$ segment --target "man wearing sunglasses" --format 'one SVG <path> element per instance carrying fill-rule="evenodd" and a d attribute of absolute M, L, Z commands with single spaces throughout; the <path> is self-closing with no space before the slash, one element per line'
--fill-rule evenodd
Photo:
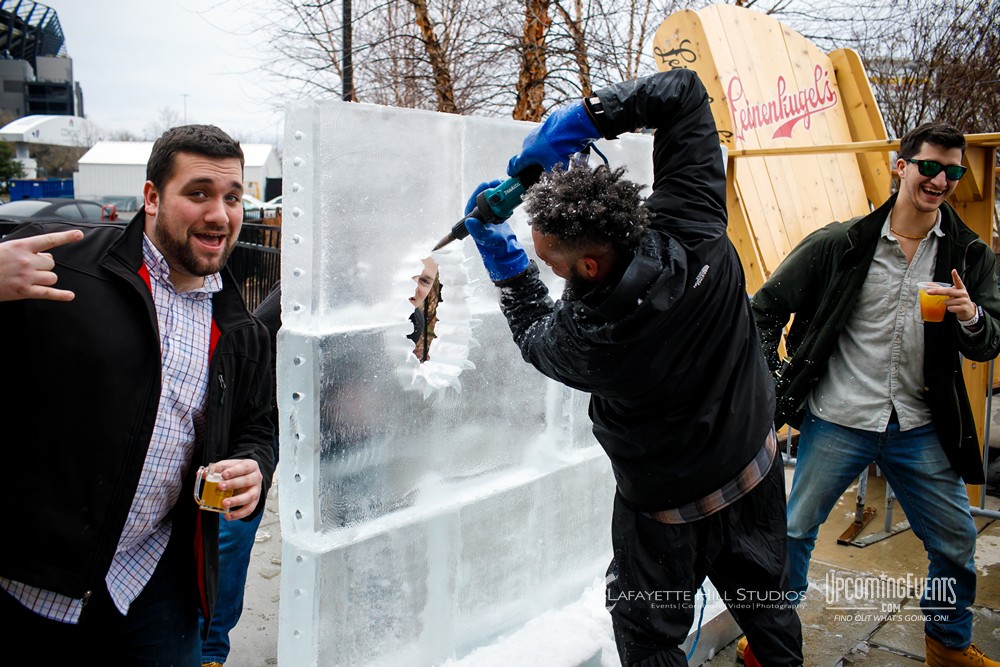
<path fill-rule="evenodd" d="M 973 416 L 962 375 L 961 357 L 985 362 L 1000 353 L 1000 312 L 993 250 L 968 228 L 945 201 L 964 174 L 965 138 L 955 127 L 943 124 L 924 124 L 903 136 L 895 166 L 900 181 L 898 192 L 870 215 L 825 226 L 804 239 L 785 259 L 751 301 L 777 392 L 776 426 L 792 423 L 800 432 L 794 478 L 788 502 L 788 556 L 792 588 L 805 593 L 810 557 L 820 526 L 845 490 L 873 461 L 879 465 L 930 559 L 928 583 L 919 602 L 925 614 L 926 665 L 997 665 L 972 645 L 972 605 L 976 590 L 974 555 L 977 534 L 963 481 L 981 485 L 985 480 Z M 919 308 L 917 282 L 934 281 L 953 285 L 934 291 L 947 296 L 943 322 L 923 322 Z M 779 338 L 792 313 L 796 316 L 786 339 L 787 359 L 779 359 Z"/>

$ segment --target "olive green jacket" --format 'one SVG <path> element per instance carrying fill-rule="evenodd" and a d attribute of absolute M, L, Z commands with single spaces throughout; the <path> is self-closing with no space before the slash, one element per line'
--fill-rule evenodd
<path fill-rule="evenodd" d="M 800 423 L 807 397 L 826 371 L 827 363 L 853 310 L 876 249 L 885 220 L 896 199 L 896 194 L 871 214 L 844 222 L 834 222 L 810 234 L 789 254 L 752 299 L 752 309 L 761 337 L 764 353 L 776 383 L 776 426 Z M 924 323 L 925 356 L 923 392 L 937 432 L 954 469 L 969 483 L 983 483 L 984 479 L 977 433 L 962 373 L 961 357 L 984 363 L 1000 354 L 1000 305 L 995 274 L 995 257 L 991 248 L 961 221 L 955 210 L 945 203 L 941 208 L 941 226 L 945 236 L 939 239 L 933 280 L 951 283 L 951 268 L 957 269 L 974 303 L 984 308 L 983 329 L 971 336 L 962 331 L 955 316 L 949 312 L 942 323 Z M 781 335 L 792 314 L 796 315 L 786 340 L 787 359 L 780 359 L 778 351 Z"/>

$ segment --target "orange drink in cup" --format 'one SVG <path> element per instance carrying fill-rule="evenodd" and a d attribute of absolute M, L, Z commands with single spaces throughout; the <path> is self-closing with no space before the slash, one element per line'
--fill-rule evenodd
<path fill-rule="evenodd" d="M 947 308 L 944 302 L 951 297 L 941 294 L 928 294 L 927 290 L 931 289 L 946 288 L 951 288 L 953 284 L 940 282 L 919 282 L 917 285 L 919 293 L 919 299 L 921 315 L 923 320 L 929 322 L 939 322 L 943 321 Z"/>

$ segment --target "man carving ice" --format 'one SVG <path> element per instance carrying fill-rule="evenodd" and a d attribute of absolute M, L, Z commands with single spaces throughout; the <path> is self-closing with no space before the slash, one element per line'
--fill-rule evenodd
<path fill-rule="evenodd" d="M 568 283 L 562 298 L 554 302 L 508 224 L 484 225 L 474 218 L 466 221 L 492 280 L 501 287 L 501 306 L 525 360 L 553 379 L 590 393 L 594 434 L 611 459 L 617 486 L 612 522 L 613 557 L 607 577 L 609 608 L 623 665 L 687 665 L 681 648 L 693 621 L 694 606 L 686 604 L 707 576 L 726 600 L 754 649 L 745 659 L 773 666 L 802 665 L 800 624 L 793 606 L 772 600 L 787 600 L 783 574 L 785 517 L 784 475 L 772 428 L 774 393 L 749 307 L 740 260 L 727 237 L 724 166 L 706 92 L 696 73 L 681 69 L 615 85 L 555 111 L 525 139 L 522 152 L 509 161 L 510 176 L 537 165 L 550 172 L 529 191 L 527 205 L 536 255 Z M 638 187 L 610 168 L 562 170 L 571 156 L 599 137 L 610 138 L 641 127 L 655 128 L 653 193 L 643 202 Z M 476 195 L 497 182 L 480 184 L 466 210 L 473 209 Z M 587 499 L 561 498 L 559 502 L 583 502 Z"/>

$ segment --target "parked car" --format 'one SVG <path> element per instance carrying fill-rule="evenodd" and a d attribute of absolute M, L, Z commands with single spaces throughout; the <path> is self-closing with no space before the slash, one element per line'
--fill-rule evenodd
<path fill-rule="evenodd" d="M 105 196 L 100 198 L 100 203 L 103 205 L 113 204 L 119 213 L 126 212 L 136 212 L 142 208 L 142 198 L 135 196 Z"/>
<path fill-rule="evenodd" d="M 243 217 L 244 221 L 261 221 L 265 216 L 265 202 L 264 202 L 249 194 L 242 194 L 242 202 L 244 214 Z"/>
<path fill-rule="evenodd" d="M 280 195 L 269 200 L 264 203 L 265 210 L 276 210 L 282 208 L 282 196 Z"/>
<path fill-rule="evenodd" d="M 69 221 L 83 221 L 90 222 L 113 221 L 117 220 L 117 210 L 115 206 L 110 204 L 101 204 L 91 200 L 60 198 L 35 198 L 15 200 L 0 205 L 0 219 L 19 221 L 34 219 L 61 219 Z"/>

